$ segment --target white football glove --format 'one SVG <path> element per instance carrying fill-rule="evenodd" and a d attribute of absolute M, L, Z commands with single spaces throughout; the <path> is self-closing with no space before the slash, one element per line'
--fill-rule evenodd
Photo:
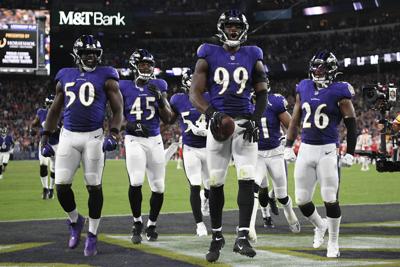
<path fill-rule="evenodd" d="M 350 154 L 347 154 L 347 153 L 341 158 L 340 162 L 340 166 L 343 167 L 350 167 L 352 166 L 354 161 L 354 157 Z"/>
<path fill-rule="evenodd" d="M 284 150 L 284 158 L 286 161 L 293 162 L 296 160 L 296 156 L 292 147 L 285 147 Z"/>
<path fill-rule="evenodd" d="M 189 127 L 193 134 L 199 136 L 206 137 L 207 135 L 207 130 L 196 126 L 193 124 L 189 124 Z"/>

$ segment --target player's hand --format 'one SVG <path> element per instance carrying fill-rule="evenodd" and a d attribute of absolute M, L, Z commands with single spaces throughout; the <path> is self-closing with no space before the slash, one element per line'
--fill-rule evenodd
<path fill-rule="evenodd" d="M 140 137 L 145 137 L 145 138 L 149 137 L 149 133 L 148 130 L 142 123 L 138 122 L 128 122 L 126 126 L 126 132 L 129 134 Z"/>
<path fill-rule="evenodd" d="M 51 157 L 55 155 L 54 149 L 52 147 L 47 141 L 46 143 L 42 143 L 41 148 L 41 152 L 42 156 L 47 157 Z"/>
<path fill-rule="evenodd" d="M 104 140 L 102 148 L 103 152 L 108 151 L 112 151 L 116 149 L 118 144 L 118 142 L 115 136 L 111 134 L 109 134 Z"/>
<path fill-rule="evenodd" d="M 193 124 L 189 124 L 189 126 L 188 126 L 190 130 L 191 130 L 194 135 L 199 136 L 206 137 L 207 135 L 207 130 L 196 126 Z"/>
<path fill-rule="evenodd" d="M 147 87 L 150 92 L 155 96 L 157 102 L 161 101 L 162 97 L 162 93 L 161 92 L 156 85 L 152 84 L 149 84 Z"/>
<path fill-rule="evenodd" d="M 350 167 L 352 166 L 354 161 L 354 157 L 350 154 L 347 154 L 347 153 L 341 158 L 340 162 L 340 166 L 343 167 Z"/>
<path fill-rule="evenodd" d="M 222 120 L 225 115 L 224 113 L 216 111 L 216 112 L 213 113 L 210 119 L 210 127 L 211 133 L 212 133 L 214 137 L 218 136 L 218 130 L 221 126 Z M 216 139 L 218 139 L 217 137 Z"/>
<path fill-rule="evenodd" d="M 247 140 L 250 142 L 258 142 L 259 140 L 259 129 L 255 121 L 253 120 L 249 120 L 246 122 L 237 126 L 244 128 L 245 128 L 243 135 L 243 139 L 246 140 Z"/>
<path fill-rule="evenodd" d="M 294 162 L 296 160 L 296 156 L 292 147 L 290 147 L 286 146 L 284 150 L 284 159 L 289 162 Z"/>

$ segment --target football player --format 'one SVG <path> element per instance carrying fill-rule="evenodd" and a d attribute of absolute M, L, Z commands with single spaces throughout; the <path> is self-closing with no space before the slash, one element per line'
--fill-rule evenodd
<path fill-rule="evenodd" d="M 286 109 L 287 103 L 286 99 L 281 94 L 269 94 L 267 100 L 267 106 L 261 118 L 261 122 L 259 126 L 260 133 L 260 139 L 258 145 L 258 155 L 256 171 L 255 201 L 254 206 L 250 230 L 250 238 L 256 241 L 255 228 L 255 220 L 257 212 L 259 200 L 262 207 L 266 207 L 269 199 L 268 192 L 268 182 L 267 173 L 271 176 L 274 190 L 275 196 L 282 205 L 286 219 L 288 222 L 290 230 L 294 233 L 300 232 L 300 225 L 292 207 L 292 201 L 287 192 L 287 179 L 286 164 L 283 155 L 284 147 L 281 143 L 281 123 L 287 129 L 291 120 L 291 116 Z M 265 226 L 269 224 L 268 220 L 265 216 L 264 221 Z M 260 192 L 257 191 L 259 187 Z"/>
<path fill-rule="evenodd" d="M 231 10 L 221 14 L 218 21 L 217 27 L 222 45 L 216 45 L 205 43 L 200 46 L 197 52 L 198 58 L 190 91 L 190 99 L 193 105 L 210 119 L 210 126 L 208 131 L 206 147 L 207 161 L 210 174 L 209 184 L 210 188 L 209 202 L 212 231 L 212 240 L 206 258 L 209 262 L 215 262 L 219 257 L 221 248 L 226 244 L 222 232 L 222 214 L 224 203 L 224 186 L 228 165 L 232 155 L 236 168 L 239 187 L 237 201 L 239 208 L 239 222 L 238 235 L 234 244 L 233 251 L 252 258 L 257 254 L 248 241 L 249 226 L 254 202 L 253 192 L 257 157 L 257 144 L 259 136 L 258 124 L 266 105 L 268 81 L 263 62 L 263 52 L 258 46 L 241 46 L 246 40 L 249 26 L 244 14 L 236 10 Z M 219 134 L 223 118 L 228 115 L 234 119 L 235 125 L 234 133 L 228 139 L 223 141 Z M 256 102 L 254 110 L 249 96 L 254 89 L 256 96 Z M 209 90 L 210 100 L 206 100 L 204 96 L 205 90 Z"/>
<path fill-rule="evenodd" d="M 292 117 L 287 134 L 287 141 L 284 153 L 286 160 L 294 161 L 296 156 L 292 148 L 293 144 L 296 139 L 300 122 L 302 127 L 301 140 L 302 144 L 299 149 L 294 171 L 296 202 L 304 216 L 315 226 L 313 247 L 318 249 L 323 243 L 326 229 L 329 233 L 327 252 L 327 257 L 340 257 L 338 240 L 341 214 L 338 197 L 339 181 L 339 168 L 337 150 L 339 142 L 338 135 L 338 126 L 343 118 L 347 131 L 347 152 L 341 159 L 341 166 L 345 167 L 353 165 L 353 158 L 356 142 L 356 124 L 354 108 L 351 99 L 355 93 L 353 88 L 348 82 L 336 82 L 335 79 L 338 73 L 338 61 L 332 52 L 324 50 L 315 54 L 311 60 L 309 72 L 310 79 L 304 79 L 296 87 L 296 100 Z M 320 183 L 321 195 L 325 205 L 327 218 L 322 219 L 318 213 L 312 201 L 313 194 L 317 181 Z"/>
<path fill-rule="evenodd" d="M 41 145 L 39 142 L 39 152 L 40 176 L 41 181 L 43 189 L 42 192 L 42 199 L 54 199 L 55 170 L 55 157 L 54 155 L 48 158 L 43 156 L 40 152 Z M 54 100 L 54 94 L 50 94 L 45 100 L 43 108 L 39 108 L 36 113 L 36 115 L 30 126 L 30 134 L 32 137 L 36 136 L 36 131 L 33 129 L 36 127 L 40 127 L 40 133 L 42 133 L 44 127 L 47 114 L 50 107 Z M 49 136 L 49 143 L 52 147 L 55 152 L 58 145 L 60 132 L 59 128 Z M 50 178 L 48 181 L 48 165 L 50 165 Z"/>
<path fill-rule="evenodd" d="M 7 127 L 2 127 L 4 128 L 0 128 L 0 179 L 2 179 L 10 158 L 11 151 L 13 150 L 14 146 L 14 142 L 12 136 L 8 134 L 8 130 Z"/>
<path fill-rule="evenodd" d="M 129 201 L 133 217 L 132 240 L 133 244 L 140 244 L 142 240 L 141 236 L 143 225 L 141 213 L 142 199 L 142 186 L 144 182 L 145 174 L 147 174 L 148 181 L 152 192 L 150 200 L 150 212 L 145 231 L 145 234 L 148 241 L 156 241 L 158 237 L 156 229 L 156 222 L 162 206 L 164 197 L 165 177 L 165 159 L 163 142 L 160 132 L 160 119 L 167 124 L 170 121 L 172 113 L 170 106 L 166 98 L 167 84 L 165 80 L 155 78 L 154 73 L 155 60 L 152 54 L 145 49 L 138 49 L 134 51 L 129 60 L 130 67 L 134 74 L 134 80 L 120 80 L 120 87 L 123 98 L 124 111 L 124 115 L 127 122 L 126 127 L 126 133 L 124 142 L 126 150 L 126 165 L 130 183 L 129 190 Z"/>
<path fill-rule="evenodd" d="M 170 101 L 173 112 L 172 121 L 175 121 L 179 117 L 179 124 L 183 138 L 183 155 L 184 169 L 190 185 L 190 202 L 194 218 L 197 226 L 196 230 L 197 236 L 207 236 L 207 229 L 203 221 L 202 210 L 202 205 L 206 205 L 207 198 L 209 191 L 208 181 L 209 176 L 206 159 L 206 150 L 205 152 L 207 131 L 206 126 L 206 115 L 199 113 L 189 100 L 188 91 L 190 87 L 192 79 L 192 70 L 188 70 L 183 73 L 182 80 L 182 88 L 185 93 L 178 93 L 172 96 Z M 202 183 L 205 187 L 204 194 L 206 196 L 206 200 L 202 203 L 200 192 Z M 205 93 L 204 97 L 208 100 L 208 93 Z"/>
<path fill-rule="evenodd" d="M 78 246 L 85 221 L 84 217 L 78 213 L 72 189 L 73 177 L 81 162 L 83 167 L 84 179 L 89 195 L 88 203 L 89 215 L 89 227 L 84 249 L 84 256 L 93 256 L 97 254 L 97 232 L 100 220 L 103 203 L 102 178 L 105 160 L 105 152 L 115 150 L 117 146 L 122 117 L 122 98 L 118 84 L 119 77 L 117 72 L 114 68 L 107 66 L 98 66 L 101 60 L 103 50 L 99 41 L 91 35 L 83 35 L 74 42 L 73 49 L 73 54 L 77 68 L 63 68 L 56 74 L 55 81 L 57 81 L 55 99 L 48 112 L 41 140 L 41 152 L 43 156 L 54 156 L 54 151 L 49 142 L 49 138 L 56 129 L 62 109 L 64 109 L 63 126 L 61 130 L 59 144 L 56 153 L 55 180 L 58 200 L 68 216 L 67 222 L 70 230 L 69 248 L 73 249 Z M 104 137 L 103 125 L 106 113 L 106 106 L 108 100 L 112 111 L 112 118 L 110 118 L 109 132 L 108 136 Z"/>
<path fill-rule="evenodd" d="M 372 137 L 369 133 L 369 132 L 368 128 L 364 128 L 361 133 L 357 138 L 356 146 L 356 150 L 370 151 L 371 149 L 372 141 Z M 360 157 L 361 165 L 362 163 L 361 171 L 368 171 L 369 169 L 369 158 L 367 157 Z"/>

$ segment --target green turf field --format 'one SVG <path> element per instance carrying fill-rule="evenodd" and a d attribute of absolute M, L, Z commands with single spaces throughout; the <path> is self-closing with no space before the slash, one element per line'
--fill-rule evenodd
<path fill-rule="evenodd" d="M 56 218 L 65 218 L 64 214 L 56 199 L 45 201 L 41 199 L 41 185 L 39 177 L 39 168 L 38 161 L 11 161 L 4 175 L 4 179 L 0 180 L 0 221 L 9 220 Z M 372 165 L 370 172 L 360 172 L 360 166 L 356 165 L 349 169 L 342 170 L 342 175 L 340 191 L 340 201 L 342 205 L 366 203 L 400 203 L 400 173 L 377 173 Z M 103 215 L 113 215 L 130 214 L 128 198 L 128 178 L 125 167 L 125 161 L 121 161 L 107 160 L 103 179 L 104 199 Z M 167 170 L 165 199 L 162 212 L 177 212 L 190 211 L 188 183 L 182 170 L 176 170 L 176 162 L 171 161 L 168 165 Z M 225 188 L 225 209 L 236 209 L 236 197 L 237 187 L 236 176 L 233 166 L 229 171 Z M 82 172 L 80 168 L 75 176 L 75 180 L 73 186 L 78 207 L 83 214 L 87 214 L 87 193 L 83 183 Z M 144 203 L 142 211 L 148 213 L 149 188 L 147 182 L 144 187 Z M 289 192 L 293 197 L 293 165 L 289 165 Z M 321 204 L 318 187 L 314 198 L 316 204 Z"/>

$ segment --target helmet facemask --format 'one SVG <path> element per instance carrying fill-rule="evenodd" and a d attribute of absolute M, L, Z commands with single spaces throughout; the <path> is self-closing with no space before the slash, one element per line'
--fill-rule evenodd
<path fill-rule="evenodd" d="M 320 57 L 321 53 L 318 54 L 311 59 L 309 73 L 310 77 L 314 82 L 318 88 L 326 88 L 330 84 L 331 84 L 338 74 L 338 66 L 336 57 L 332 53 L 328 52 L 322 52 L 326 54 L 321 55 Z"/>
<path fill-rule="evenodd" d="M 220 17 L 218 21 L 217 28 L 219 37 L 221 42 L 225 44 L 229 47 L 233 48 L 237 47 L 243 43 L 247 40 L 247 34 L 249 27 L 246 17 L 241 13 L 237 11 L 229 11 L 223 13 Z"/>
<path fill-rule="evenodd" d="M 155 62 L 153 57 L 147 50 L 141 49 L 137 49 L 131 56 L 129 62 L 130 66 L 132 70 L 135 75 L 136 80 L 141 79 L 139 80 L 147 81 L 155 78 L 154 73 Z"/>
<path fill-rule="evenodd" d="M 101 63 L 101 59 L 103 52 L 100 42 L 91 35 L 84 35 L 76 40 L 74 44 L 73 51 L 73 56 L 76 64 L 80 67 L 87 72 L 91 72 L 96 69 L 97 65 Z"/>
<path fill-rule="evenodd" d="M 186 94 L 187 93 L 188 93 L 191 86 L 192 81 L 192 77 L 193 75 L 191 70 L 186 70 L 182 75 L 182 88 Z"/>

